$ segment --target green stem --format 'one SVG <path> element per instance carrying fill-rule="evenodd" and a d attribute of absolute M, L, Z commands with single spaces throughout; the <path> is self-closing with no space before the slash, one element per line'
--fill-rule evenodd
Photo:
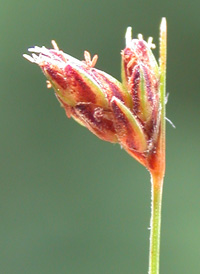
<path fill-rule="evenodd" d="M 159 274 L 159 267 L 160 247 L 160 240 L 161 220 L 161 214 L 162 196 L 163 182 L 163 178 L 161 178 L 155 175 L 151 174 L 151 219 L 150 226 L 151 230 L 150 235 L 150 241 L 149 262 L 149 274 Z"/>
<path fill-rule="evenodd" d="M 160 246 L 160 241 L 161 219 L 161 213 L 162 197 L 163 183 L 165 171 L 165 110 L 165 104 L 166 82 L 166 67 L 167 45 L 167 28 L 166 19 L 162 18 L 160 29 L 160 92 L 161 114 L 161 118 L 160 133 L 158 142 L 157 146 L 157 150 L 155 170 L 150 170 L 151 176 L 151 221 L 150 228 L 151 226 L 150 239 L 149 262 L 149 274 L 159 274 L 159 268 Z"/>

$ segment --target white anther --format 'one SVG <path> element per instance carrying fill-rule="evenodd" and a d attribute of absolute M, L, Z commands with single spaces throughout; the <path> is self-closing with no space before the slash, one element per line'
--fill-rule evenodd
<path fill-rule="evenodd" d="M 155 49 L 156 47 L 156 46 L 153 42 L 153 37 L 149 37 L 147 42 L 150 48 Z"/>
<path fill-rule="evenodd" d="M 36 47 L 30 48 L 27 50 L 30 52 L 40 53 L 44 48 L 45 47 L 40 48 L 42 47 L 34 46 Z"/>
<path fill-rule="evenodd" d="M 56 40 L 52 40 L 51 43 L 54 49 L 58 51 L 59 51 L 59 48 L 56 42 L 54 41 Z"/>
<path fill-rule="evenodd" d="M 23 54 L 23 57 L 29 61 L 33 63 L 35 63 L 35 61 L 33 57 L 29 55 L 25 54 Z"/>
<path fill-rule="evenodd" d="M 138 34 L 138 38 L 139 40 L 143 40 L 143 35 L 142 34 Z"/>

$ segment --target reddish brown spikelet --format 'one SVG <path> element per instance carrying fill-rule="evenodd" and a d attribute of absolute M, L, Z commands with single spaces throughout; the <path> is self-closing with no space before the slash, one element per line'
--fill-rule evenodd
<path fill-rule="evenodd" d="M 160 117 L 159 88 L 158 66 L 151 51 L 152 44 L 145 42 L 140 35 L 138 39 L 133 39 L 127 36 L 127 42 L 126 47 L 122 52 L 122 83 L 106 73 L 95 68 L 98 56 L 91 57 L 88 51 L 84 52 L 85 61 L 80 61 L 64 53 L 58 47 L 54 40 L 53 43 L 54 49 L 40 48 L 36 47 L 29 50 L 33 52 L 32 57 L 26 55 L 25 57 L 30 61 L 38 64 L 47 78 L 48 79 L 47 86 L 54 88 L 55 94 L 61 105 L 64 109 L 68 118 L 72 117 L 79 123 L 87 128 L 102 140 L 120 144 L 126 151 L 144 165 L 148 167 L 149 161 L 152 157 L 157 141 L 159 134 Z"/>

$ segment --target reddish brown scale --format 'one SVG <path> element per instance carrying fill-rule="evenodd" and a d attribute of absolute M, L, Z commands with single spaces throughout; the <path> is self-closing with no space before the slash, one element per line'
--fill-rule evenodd
<path fill-rule="evenodd" d="M 120 88 L 114 83 L 109 80 L 106 76 L 101 73 L 101 71 L 93 69 L 92 68 L 92 72 L 95 77 L 95 79 L 99 84 L 104 91 L 107 99 L 109 100 L 107 101 L 111 101 L 112 97 L 114 96 L 116 97 L 123 102 L 125 102 L 123 95 Z"/>
<path fill-rule="evenodd" d="M 159 109 L 159 97 L 157 93 L 153 102 L 152 109 L 151 118 L 148 123 L 145 124 L 143 129 L 145 133 L 148 137 L 148 138 L 150 141 L 153 137 L 156 130 L 157 132 L 158 128 L 157 129 L 160 120 Z"/>
<path fill-rule="evenodd" d="M 98 116 L 97 111 L 97 109 L 101 109 L 97 106 L 89 104 L 79 103 L 76 107 L 72 107 L 68 105 L 57 95 L 57 97 L 65 111 L 68 118 L 69 118 L 73 117 L 76 121 L 80 123 L 86 127 L 93 133 L 103 140 L 108 141 L 114 143 L 118 142 L 116 135 L 115 129 L 112 122 L 113 118 L 113 114 L 112 113 L 107 111 L 107 112 L 103 111 L 103 108 L 100 112 Z"/>
<path fill-rule="evenodd" d="M 133 51 L 129 48 L 125 48 L 122 52 L 122 54 L 124 62 L 124 68 L 126 79 L 131 76 L 132 72 L 132 71 L 134 67 L 137 63 L 137 59 Z"/>
<path fill-rule="evenodd" d="M 152 72 L 146 67 L 142 65 L 141 64 L 142 68 L 144 77 L 145 85 L 145 87 L 147 95 L 148 101 L 152 103 L 153 103 L 154 96 L 153 91 L 155 91 L 153 84 L 153 80 L 151 79 L 156 77 L 153 77 Z"/>
<path fill-rule="evenodd" d="M 145 44 L 143 40 L 137 40 L 135 47 L 135 52 L 138 57 L 139 61 L 140 61 L 146 64 L 149 64 L 149 57 L 146 44 Z"/>
<path fill-rule="evenodd" d="M 129 83 L 130 93 L 132 98 L 133 104 L 133 111 L 134 115 L 137 115 L 139 110 L 139 89 L 140 77 L 139 66 L 135 66 L 134 70 L 133 70 L 131 78 L 129 79 Z"/>
<path fill-rule="evenodd" d="M 132 127 L 131 127 L 128 119 L 125 115 L 120 109 L 115 102 L 114 100 L 112 103 L 112 110 L 113 108 L 115 122 L 114 123 L 117 134 L 120 136 L 120 141 L 123 145 L 123 147 L 128 148 L 134 151 L 135 149 L 137 152 L 137 145 L 139 145 L 135 142 L 134 141 L 134 136 L 135 134 Z"/>
<path fill-rule="evenodd" d="M 148 122 L 142 123 L 141 119 L 140 121 L 143 126 L 143 130 L 146 136 L 147 136 L 147 140 L 151 141 L 154 135 L 155 131 L 159 130 L 157 129 L 158 123 L 158 117 L 159 117 L 158 113 L 158 109 L 155 107 L 154 106 L 152 113 L 151 119 Z"/>
<path fill-rule="evenodd" d="M 71 113 L 71 117 L 81 124 L 83 126 L 87 127 L 88 128 L 87 124 L 85 122 L 82 118 L 83 117 L 79 117 L 81 116 L 77 114 L 75 108 L 73 107 L 72 106 L 70 111 Z"/>
<path fill-rule="evenodd" d="M 154 124 L 152 120 L 148 121 L 150 122 L 144 124 L 143 130 L 146 136 L 147 136 L 147 140 L 149 140 L 149 142 L 152 138 L 152 137 L 154 130 Z"/>
<path fill-rule="evenodd" d="M 64 78 L 63 75 L 63 71 L 56 66 L 54 65 L 48 64 L 50 63 L 46 63 L 43 65 L 41 65 L 42 70 L 43 68 L 44 73 L 48 75 L 49 77 L 47 78 L 49 78 L 63 89 L 66 89 L 67 87 L 67 82 Z"/>
<path fill-rule="evenodd" d="M 146 155 L 137 151 L 137 145 L 139 145 L 134 142 L 134 133 L 132 129 L 129 124 L 129 122 L 126 117 L 121 111 L 118 107 L 115 102 L 112 102 L 112 108 L 115 115 L 115 126 L 118 137 L 120 139 L 119 141 L 123 146 L 123 147 L 128 153 L 142 164 L 145 166 L 146 166 Z"/>
<path fill-rule="evenodd" d="M 89 102 L 95 104 L 96 102 L 96 97 L 93 91 L 92 90 L 77 71 L 73 69 L 74 68 L 70 65 L 67 65 L 64 70 L 65 70 L 65 72 L 64 74 L 67 80 L 69 91 L 65 91 L 67 92 L 74 93 L 77 102 Z"/>
<path fill-rule="evenodd" d="M 99 107 L 94 105 L 88 104 L 83 104 L 81 103 L 74 107 L 74 110 L 76 114 L 85 124 L 90 131 L 91 131 L 100 138 L 106 141 L 108 141 L 114 143 L 118 141 L 116 136 L 116 132 L 112 121 L 113 119 L 113 114 L 110 112 L 105 113 L 104 110 L 99 110 L 103 112 L 99 114 L 99 115 L 94 112 L 97 112 L 99 108 Z"/>

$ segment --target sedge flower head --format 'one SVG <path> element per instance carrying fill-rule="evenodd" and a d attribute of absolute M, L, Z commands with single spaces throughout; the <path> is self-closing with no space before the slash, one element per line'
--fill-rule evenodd
<path fill-rule="evenodd" d="M 159 67 L 152 51 L 155 46 L 152 42 L 152 38 L 149 38 L 147 42 L 143 39 L 142 35 L 138 35 L 138 39 L 132 39 L 131 29 L 129 26 L 126 33 L 126 48 L 121 52 L 122 60 L 122 82 L 120 82 L 108 74 L 95 68 L 97 60 L 97 54 L 92 59 L 88 51 L 84 52 L 85 61 L 80 61 L 59 49 L 55 41 L 52 41 L 53 49 L 48 49 L 44 47 L 36 47 L 28 49 L 33 55 L 24 55 L 24 57 L 33 63 L 39 65 L 47 79 L 47 87 L 54 89 L 56 97 L 65 111 L 68 118 L 72 117 L 79 123 L 84 126 L 101 139 L 107 141 L 114 143 L 118 143 L 132 156 L 148 168 L 151 169 L 152 163 L 158 147 L 161 127 L 161 106 L 159 89 L 160 87 L 160 76 Z"/>

